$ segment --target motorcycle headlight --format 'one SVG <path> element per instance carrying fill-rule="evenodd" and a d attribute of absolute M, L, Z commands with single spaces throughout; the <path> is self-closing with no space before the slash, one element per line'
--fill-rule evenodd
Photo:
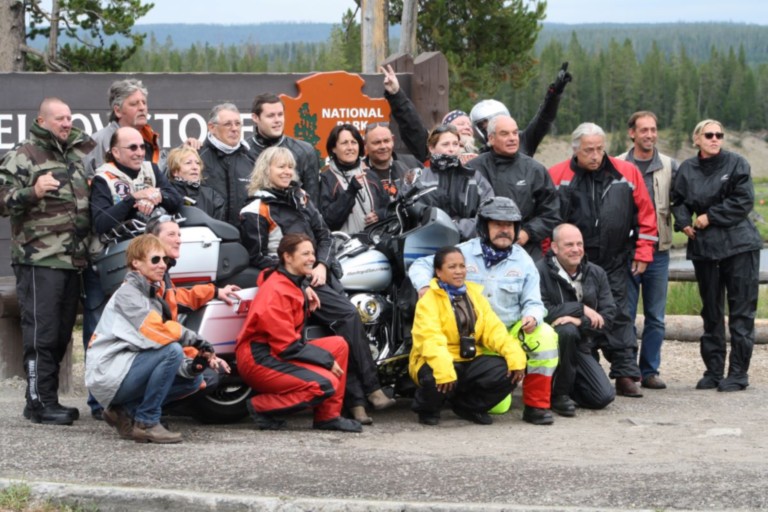
<path fill-rule="evenodd" d="M 377 322 L 380 318 L 384 309 L 384 304 L 382 299 L 374 295 L 362 293 L 363 294 L 356 294 L 350 298 L 351 303 L 354 305 L 364 324 L 369 324 Z"/>

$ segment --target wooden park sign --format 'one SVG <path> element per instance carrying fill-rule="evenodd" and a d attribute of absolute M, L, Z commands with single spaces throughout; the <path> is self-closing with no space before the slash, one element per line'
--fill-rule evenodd
<path fill-rule="evenodd" d="M 285 134 L 307 142 L 313 146 L 323 158 L 327 156 L 325 145 L 328 135 L 335 125 L 351 123 L 364 134 L 368 123 L 388 122 L 390 118 L 390 110 L 388 102 L 382 98 L 372 98 L 362 93 L 365 81 L 360 75 L 343 72 L 323 72 L 300 79 L 296 83 L 299 93 L 295 98 L 284 94 L 280 95 L 285 107 Z"/>

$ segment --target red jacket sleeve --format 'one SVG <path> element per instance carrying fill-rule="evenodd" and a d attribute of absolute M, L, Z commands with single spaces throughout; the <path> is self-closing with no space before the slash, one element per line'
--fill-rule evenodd
<path fill-rule="evenodd" d="M 658 241 L 658 232 L 655 209 L 640 171 L 631 163 L 619 160 L 611 157 L 612 163 L 633 186 L 633 196 L 637 211 L 638 228 L 639 232 L 637 238 L 635 249 L 634 260 L 650 263 L 653 259 L 654 246 Z"/>

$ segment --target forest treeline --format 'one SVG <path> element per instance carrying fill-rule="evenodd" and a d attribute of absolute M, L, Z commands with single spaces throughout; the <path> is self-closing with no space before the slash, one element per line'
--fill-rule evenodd
<path fill-rule="evenodd" d="M 624 38 L 612 37 L 605 43 L 590 30 L 571 31 L 567 41 L 560 37 L 548 37 L 546 44 L 539 44 L 535 52 L 539 63 L 536 75 L 522 88 L 502 87 L 498 99 L 507 105 L 522 125 L 534 115 L 561 63 L 568 61 L 574 78 L 562 99 L 555 130 L 561 133 L 569 132 L 581 121 L 594 121 L 610 131 L 623 130 L 629 113 L 641 109 L 653 110 L 659 117 L 660 128 L 672 128 L 672 145 L 679 147 L 698 120 L 706 118 L 718 119 L 731 129 L 763 131 L 768 124 L 768 27 L 743 26 L 744 37 L 725 39 L 739 25 L 683 24 L 679 30 L 659 30 L 657 39 L 648 38 L 648 28 L 640 30 L 628 27 Z M 299 72 L 337 70 L 357 71 L 359 66 L 359 42 L 347 40 L 338 26 L 327 42 L 262 45 L 250 43 L 216 46 L 195 44 L 187 48 L 176 48 L 170 36 L 162 44 L 152 36 L 123 67 L 126 72 Z M 469 98 L 466 105 L 452 105 L 466 110 L 479 98 Z M 725 46 L 724 41 L 739 42 L 738 46 Z M 712 37 L 723 36 L 716 45 Z"/>

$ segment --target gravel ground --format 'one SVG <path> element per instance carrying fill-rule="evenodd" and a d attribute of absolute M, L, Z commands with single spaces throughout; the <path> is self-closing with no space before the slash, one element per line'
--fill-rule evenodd
<path fill-rule="evenodd" d="M 372 510 L 390 500 L 456 504 L 452 510 L 462 510 L 462 504 L 488 504 L 489 509 L 541 507 L 537 511 L 570 507 L 598 509 L 709 510 L 750 510 L 768 507 L 764 478 L 768 470 L 768 445 L 764 434 L 768 416 L 768 345 L 757 345 L 753 356 L 750 388 L 737 394 L 692 389 L 703 369 L 696 343 L 671 341 L 664 345 L 662 375 L 670 388 L 663 391 L 646 390 L 644 399 L 620 398 L 603 411 L 579 411 L 576 418 L 558 418 L 552 427 L 538 427 L 522 422 L 519 391 L 515 393 L 513 410 L 487 427 L 472 425 L 446 411 L 438 428 L 418 425 L 406 399 L 400 399 L 395 409 L 374 414 L 376 423 L 360 435 L 312 432 L 308 414 L 290 418 L 288 432 L 258 432 L 247 420 L 231 426 L 204 426 L 186 418 L 170 417 L 171 427 L 184 433 L 184 444 L 168 446 L 142 445 L 120 440 L 108 426 L 87 416 L 70 427 L 34 426 L 22 418 L 23 382 L 13 378 L 0 383 L 0 478 L 30 482 L 45 481 L 103 487 L 170 489 L 185 493 L 208 492 L 226 495 L 362 500 L 357 508 L 348 504 L 337 510 Z M 84 389 L 79 385 L 61 401 L 85 410 Z M 309 506 L 295 506 L 291 510 L 320 509 Z M 106 501 L 95 505 L 108 509 Z"/>

